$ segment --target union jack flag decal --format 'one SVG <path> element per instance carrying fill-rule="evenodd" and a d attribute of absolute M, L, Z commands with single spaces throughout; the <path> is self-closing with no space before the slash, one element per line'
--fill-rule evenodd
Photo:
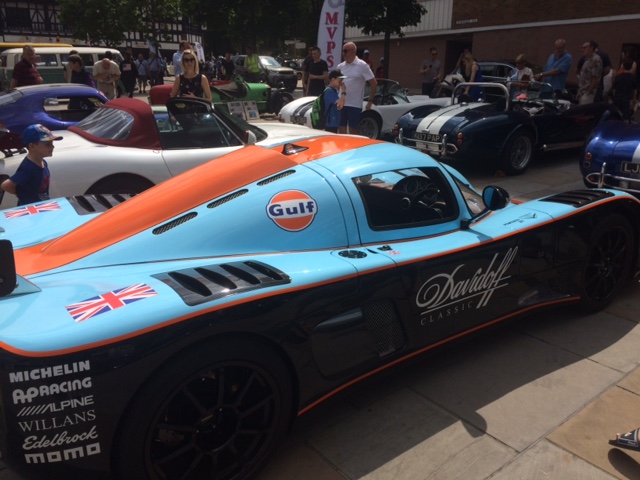
<path fill-rule="evenodd" d="M 45 202 L 47 203 L 33 204 L 19 207 L 5 211 L 4 214 L 7 219 L 11 219 L 29 215 L 33 215 L 45 212 L 53 211 L 61 209 L 60 205 L 56 202 Z"/>
<path fill-rule="evenodd" d="M 67 306 L 66 309 L 76 322 L 81 322 L 100 314 L 122 307 L 139 300 L 157 295 L 156 291 L 146 284 L 138 284 L 111 291 L 95 297 Z"/>

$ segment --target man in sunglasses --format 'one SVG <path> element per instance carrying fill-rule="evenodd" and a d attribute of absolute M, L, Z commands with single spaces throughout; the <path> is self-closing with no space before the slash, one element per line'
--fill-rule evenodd
<path fill-rule="evenodd" d="M 344 44 L 342 52 L 344 61 L 337 66 L 345 78 L 343 80 L 346 90 L 341 93 L 341 102 L 344 102 L 341 111 L 341 118 L 340 122 L 339 133 L 357 133 L 362 112 L 362 103 L 364 98 L 365 84 L 369 82 L 370 88 L 370 94 L 365 108 L 369 110 L 373 104 L 377 87 L 377 82 L 371 69 L 367 63 L 357 57 L 356 51 L 357 49 L 356 44 L 352 42 L 348 42 Z"/>

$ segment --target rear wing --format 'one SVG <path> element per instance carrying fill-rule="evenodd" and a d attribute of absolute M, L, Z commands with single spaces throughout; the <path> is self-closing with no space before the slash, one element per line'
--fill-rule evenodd
<path fill-rule="evenodd" d="M 6 296 L 13 292 L 17 285 L 17 278 L 14 257 L 12 243 L 8 240 L 0 240 L 0 297 Z"/>

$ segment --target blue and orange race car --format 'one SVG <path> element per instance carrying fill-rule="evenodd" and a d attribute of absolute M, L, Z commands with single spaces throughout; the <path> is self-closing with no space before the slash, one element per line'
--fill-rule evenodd
<path fill-rule="evenodd" d="M 118 196 L 82 196 L 57 199 L 0 212 L 0 386 L 1 390 L 0 445 L 3 461 L 28 478 L 192 479 L 246 479 L 256 474 L 296 417 L 351 384 L 389 366 L 480 329 L 539 308 L 572 303 L 594 312 L 610 302 L 636 269 L 640 234 L 640 201 L 622 192 L 599 190 L 572 191 L 521 204 L 511 203 L 504 189 L 488 186 L 480 196 L 457 171 L 404 146 L 356 137 L 328 135 L 270 148 L 248 146 L 228 155 L 228 161 L 211 161 L 125 201 Z"/>

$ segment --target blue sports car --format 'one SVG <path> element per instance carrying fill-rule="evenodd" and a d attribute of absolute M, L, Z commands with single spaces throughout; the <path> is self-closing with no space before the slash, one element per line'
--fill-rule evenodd
<path fill-rule="evenodd" d="M 480 196 L 457 171 L 407 147 L 356 137 L 329 135 L 271 147 L 246 146 L 221 160 L 211 161 L 126 200 L 118 195 L 70 196 L 0 212 L 0 447 L 3 461 L 24 475 L 39 479 L 114 478 L 121 480 L 241 480 L 255 475 L 296 417 L 351 384 L 385 368 L 480 329 L 539 308 L 574 303 L 592 312 L 608 304 L 636 269 L 640 234 L 640 201 L 624 192 L 591 189 L 564 193 L 516 205 L 500 187 L 487 187 Z"/>
<path fill-rule="evenodd" d="M 640 125 L 631 125 L 621 121 L 611 121 L 603 123 L 593 130 L 585 145 L 579 164 L 585 185 L 589 187 L 603 187 L 620 189 L 638 195 L 640 194 Z"/>
<path fill-rule="evenodd" d="M 0 124 L 9 130 L 8 134 L 0 138 L 0 150 L 7 155 L 11 155 L 13 149 L 21 149 L 23 146 L 21 138 L 22 133 L 27 126 L 39 123 L 51 130 L 65 130 L 86 117 L 109 100 L 96 89 L 84 85 L 64 83 L 21 87 L 0 92 Z"/>
<path fill-rule="evenodd" d="M 484 162 L 501 169 L 510 176 L 524 173 L 532 161 L 536 152 L 575 148 L 581 148 L 590 132 L 602 119 L 619 116 L 617 108 L 607 103 L 596 103 L 585 105 L 573 105 L 569 101 L 556 98 L 550 85 L 532 81 L 529 86 L 520 90 L 509 89 L 501 84 L 491 83 L 472 84 L 462 83 L 455 87 L 454 96 L 465 88 L 480 85 L 484 88 L 483 102 L 462 101 L 463 95 L 458 96 L 458 103 L 435 111 L 419 107 L 409 111 L 397 120 L 394 130 L 397 142 L 437 157 L 455 158 L 476 162 Z"/>

